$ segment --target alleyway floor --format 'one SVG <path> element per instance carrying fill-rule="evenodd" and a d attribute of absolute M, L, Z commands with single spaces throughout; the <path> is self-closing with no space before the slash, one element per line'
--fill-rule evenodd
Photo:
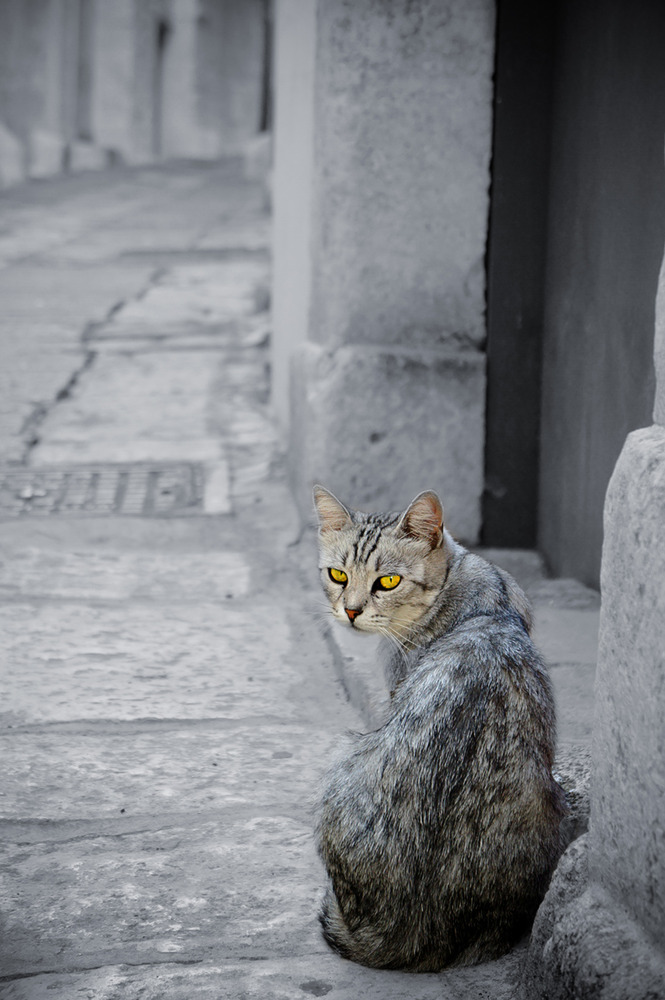
<path fill-rule="evenodd" d="M 289 494 L 279 441 L 269 408 L 269 222 L 261 185 L 244 179 L 239 162 L 208 165 L 187 164 L 67 177 L 17 188 L 0 196 L 0 724 L 0 997 L 4 1000 L 205 1000 L 215 998 L 420 998 L 509 998 L 519 978 L 520 949 L 496 963 L 429 977 L 360 969 L 330 953 L 320 936 L 316 919 L 324 873 L 313 848 L 312 809 L 318 780 L 345 731 L 369 723 L 382 698 L 380 681 L 368 664 L 371 645 L 350 648 L 325 632 L 316 595 L 314 532 L 301 532 Z M 494 553 L 531 591 L 536 605 L 539 639 L 550 663 L 558 698 L 562 744 L 589 742 L 598 596 L 569 581 L 549 581 L 533 553 Z"/>

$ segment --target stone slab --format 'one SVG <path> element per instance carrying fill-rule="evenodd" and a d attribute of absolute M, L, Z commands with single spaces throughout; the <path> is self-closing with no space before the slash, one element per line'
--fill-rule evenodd
<path fill-rule="evenodd" d="M 161 275 L 143 296 L 123 306 L 96 335 L 106 339 L 127 336 L 128 332 L 140 333 L 147 328 L 152 329 L 217 326 L 254 313 L 265 307 L 263 289 L 267 286 L 269 272 L 267 262 L 256 258 L 246 257 L 241 259 L 173 266 Z"/>
<path fill-rule="evenodd" d="M 90 599 L 95 601 L 183 599 L 192 602 L 221 602 L 248 594 L 251 569 L 245 555 L 231 550 L 210 552 L 150 551 L 114 549 L 102 544 L 95 548 L 86 547 L 82 541 L 73 549 L 58 549 L 49 545 L 13 547 L 5 541 L 0 546 L 0 597 L 6 600 L 41 596 L 67 600 Z"/>
<path fill-rule="evenodd" d="M 595 665 L 582 663 L 550 667 L 549 673 L 554 693 L 557 716 L 557 733 L 559 742 L 590 743 L 593 734 L 595 691 Z"/>
<path fill-rule="evenodd" d="M 253 602 L 251 608 L 238 607 L 230 600 L 224 606 L 183 604 L 98 606 L 50 602 L 5 604 L 0 610 L 3 647 L 0 656 L 0 718 L 4 726 L 88 720 L 113 720 L 226 718 L 235 719 L 263 715 L 292 719 L 306 711 L 306 694 L 302 692 L 302 668 L 293 652 L 290 628 L 282 611 L 273 604 Z"/>
<path fill-rule="evenodd" d="M 137 265 L 109 262 L 103 268 L 86 268 L 83 274 L 80 267 L 56 266 L 45 266 L 32 260 L 12 264 L 11 268 L 0 270 L 0 292 L 3 303 L 3 324 L 20 321 L 58 323 L 73 326 L 79 335 L 87 322 L 104 322 L 113 307 L 138 295 L 148 282 L 154 269 L 149 264 Z"/>
<path fill-rule="evenodd" d="M 316 855 L 311 826 L 285 816 L 258 814 L 248 819 L 186 824 L 168 829 L 29 846 L 5 845 L 0 859 L 0 898 L 4 924 L 0 960 L 5 976 L 129 962 L 135 964 L 178 958 L 189 961 L 243 959 L 323 953 L 327 949 L 318 931 L 317 913 L 324 873 Z"/>
<path fill-rule="evenodd" d="M 438 974 L 413 974 L 368 969 L 343 960 L 330 953 L 237 963 L 201 964 L 186 966 L 171 963 L 149 966 L 112 966 L 85 972 L 41 975 L 0 985 L 1 1000 L 69 1000 L 78 996 L 90 1000 L 161 1000 L 245 1000 L 304 1000 L 325 996 L 330 1000 L 426 1000 L 512 1000 L 522 954 L 519 949 L 497 961 L 466 969 L 454 969 Z"/>
<path fill-rule="evenodd" d="M 311 485 L 320 481 L 353 508 L 369 510 L 401 510 L 421 491 L 430 487 L 440 493 L 448 526 L 454 536 L 471 543 L 477 541 L 480 524 L 480 501 L 483 485 L 484 400 L 484 355 L 474 351 L 422 351 L 353 346 L 330 351 L 308 343 L 296 357 L 292 448 L 297 500 L 304 519 L 312 519 Z"/>
<path fill-rule="evenodd" d="M 307 816 L 312 811 L 319 780 L 340 737 L 322 730 L 319 725 L 267 724 L 253 722 L 228 726 L 155 727 L 141 730 L 126 726 L 82 732 L 55 732 L 49 728 L 30 732 L 0 731 L 0 758 L 2 762 L 2 781 L 0 793 L 0 821 L 50 821 L 48 838 L 58 837 L 55 823 L 87 820 L 104 830 L 106 821 L 149 817 L 154 824 L 171 825 L 175 818 L 222 810 L 286 810 L 290 815 Z M 11 839 L 11 830 L 4 830 L 2 840 Z"/>
<path fill-rule="evenodd" d="M 586 664 L 595 666 L 598 653 L 598 632 L 600 611 L 593 608 L 582 610 L 549 606 L 539 604 L 535 609 L 535 619 L 533 633 L 534 641 L 551 667 L 564 664 Z"/>
<path fill-rule="evenodd" d="M 217 362 L 207 352 L 191 353 L 184 357 L 179 351 L 135 355 L 105 353 L 72 390 L 68 398 L 48 414 L 41 426 L 39 444 L 31 451 L 30 464 L 37 466 L 63 463 L 163 461 L 212 461 L 223 458 L 223 444 L 209 433 L 207 422 L 207 401 Z"/>

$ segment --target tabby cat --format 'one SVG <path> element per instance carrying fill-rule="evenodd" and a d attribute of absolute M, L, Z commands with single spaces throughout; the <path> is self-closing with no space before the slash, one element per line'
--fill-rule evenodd
<path fill-rule="evenodd" d="M 322 801 L 316 837 L 330 879 L 320 918 L 326 940 L 340 955 L 369 966 L 425 972 L 496 958 L 506 951 L 528 930 L 562 849 L 559 824 L 567 809 L 563 792 L 552 776 L 555 730 L 553 699 L 545 667 L 530 637 L 532 618 L 527 598 L 510 575 L 461 547 L 444 528 L 441 503 L 434 491 L 423 492 L 402 513 L 370 514 L 350 510 L 319 485 L 313 491 L 319 523 L 321 577 L 335 620 L 356 631 L 382 634 L 386 639 L 387 675 L 392 694 L 389 718 L 378 730 L 354 737 L 350 751 L 329 773 Z"/>

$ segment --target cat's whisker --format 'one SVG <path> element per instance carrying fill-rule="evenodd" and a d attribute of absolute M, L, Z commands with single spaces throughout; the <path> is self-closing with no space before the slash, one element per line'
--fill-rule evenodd
<path fill-rule="evenodd" d="M 392 630 L 391 626 L 386 624 L 379 624 L 378 626 L 379 632 L 389 640 L 398 651 L 402 655 L 408 652 L 408 648 L 401 636 Z"/>
<path fill-rule="evenodd" d="M 418 644 L 413 641 L 415 631 L 412 627 L 400 622 L 391 621 L 384 627 L 388 630 L 385 634 L 389 634 L 398 644 L 401 649 L 405 652 L 414 648 Z"/>

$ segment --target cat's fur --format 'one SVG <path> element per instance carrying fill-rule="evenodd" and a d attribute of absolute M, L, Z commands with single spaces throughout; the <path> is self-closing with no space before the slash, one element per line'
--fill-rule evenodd
<path fill-rule="evenodd" d="M 419 495 L 402 514 L 369 514 L 348 510 L 328 491 L 316 486 L 314 493 L 320 528 L 320 565 L 323 583 L 335 617 L 348 627 L 392 637 L 387 673 L 392 692 L 390 717 L 379 730 L 354 737 L 350 752 L 328 775 L 318 826 L 318 846 L 330 878 L 320 917 L 327 942 L 344 957 L 371 966 L 424 972 L 499 957 L 528 930 L 561 851 L 559 823 L 566 810 L 564 794 L 551 775 L 556 734 L 553 698 L 544 665 L 531 639 L 531 611 L 526 597 L 511 576 L 458 545 L 444 528 L 440 501 L 432 491 Z M 400 574 L 400 584 L 390 591 L 371 590 L 384 574 Z M 334 583 L 328 568 L 344 570 L 347 583 Z"/>

